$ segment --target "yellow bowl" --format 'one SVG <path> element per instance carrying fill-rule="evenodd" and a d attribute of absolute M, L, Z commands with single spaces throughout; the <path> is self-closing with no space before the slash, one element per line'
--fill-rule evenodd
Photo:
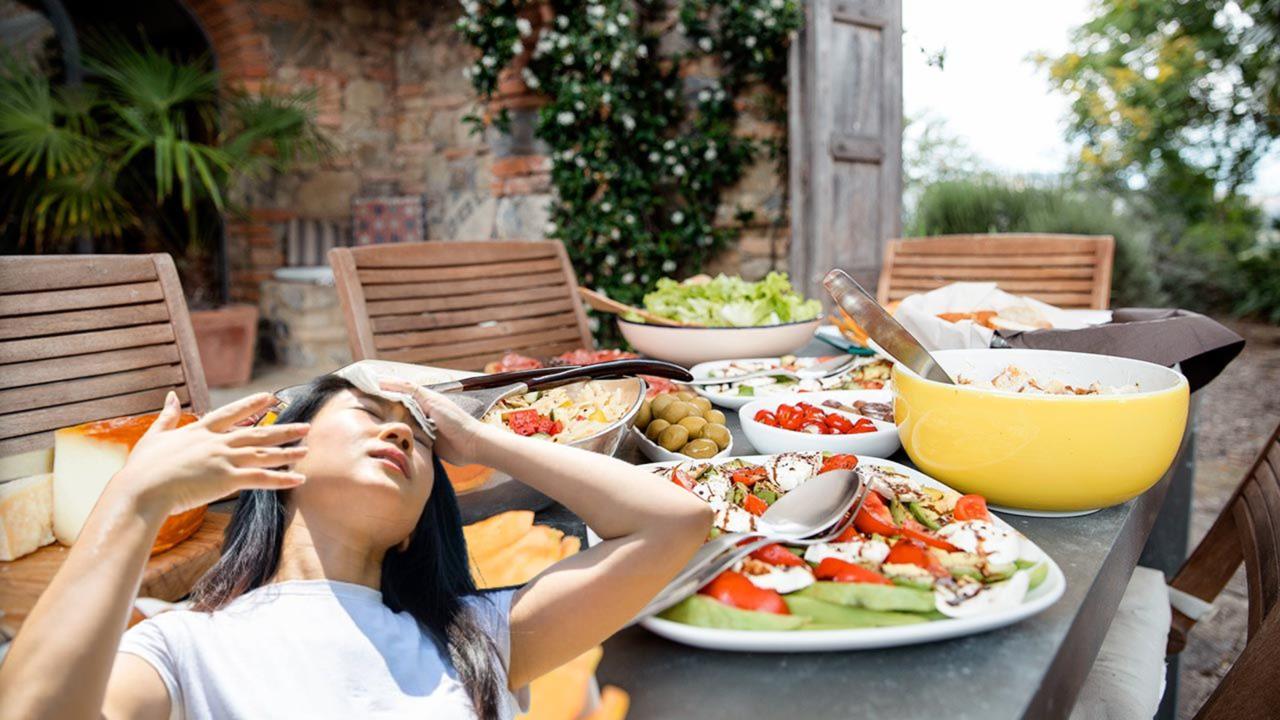
<path fill-rule="evenodd" d="M 1189 397 L 1188 381 L 1179 373 L 1152 363 L 1107 356 L 1055 351 L 995 349 L 937 351 L 933 356 L 951 376 L 985 382 L 1012 364 L 1045 381 L 1055 379 L 1082 387 L 1098 381 L 1106 388 L 1137 384 L 1137 392 L 1081 396 L 1017 394 L 972 386 L 943 384 L 925 379 L 896 364 L 892 381 L 896 422 L 904 449 L 922 471 L 964 492 L 981 494 L 994 504 L 1010 508 L 1046 512 L 1081 512 L 1118 504 L 1139 495 L 1158 481 L 1169 468 L 1179 449 L 1187 421 Z"/>

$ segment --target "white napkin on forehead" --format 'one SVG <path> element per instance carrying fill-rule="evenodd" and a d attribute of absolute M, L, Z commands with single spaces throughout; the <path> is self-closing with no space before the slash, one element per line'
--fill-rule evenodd
<path fill-rule="evenodd" d="M 346 379 L 364 393 L 396 402 L 407 408 L 425 434 L 434 442 L 436 435 L 436 426 L 410 394 L 384 390 L 380 385 L 381 380 L 397 380 L 418 385 L 428 385 L 445 382 L 473 374 L 464 372 L 382 360 L 363 360 L 336 370 L 333 374 Z"/>

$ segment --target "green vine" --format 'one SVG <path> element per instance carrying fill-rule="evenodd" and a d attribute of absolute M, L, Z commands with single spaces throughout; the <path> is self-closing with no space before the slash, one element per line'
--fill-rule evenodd
<path fill-rule="evenodd" d="M 675 6 L 660 1 L 550 0 L 553 21 L 540 27 L 541 3 L 528 0 L 462 0 L 465 13 L 456 26 L 480 54 L 466 72 L 479 96 L 487 100 L 498 94 L 501 72 L 516 60 L 529 62 L 519 70 L 526 87 L 544 94 L 548 102 L 540 109 L 535 133 L 551 148 L 551 178 L 556 191 L 546 235 L 564 242 L 582 284 L 635 305 L 660 277 L 695 274 L 738 233 L 735 227 L 715 226 L 722 193 L 737 183 L 761 150 L 778 159 L 781 146 L 735 134 L 740 109 L 752 93 L 766 98 L 766 117 L 776 118 L 785 94 L 788 44 L 804 18 L 799 0 L 675 0 Z M 682 70 L 708 67 L 717 65 L 719 78 L 682 77 Z M 509 120 L 504 111 L 487 120 L 503 129 Z M 736 219 L 748 221 L 755 213 L 739 208 Z M 472 117 L 478 131 L 486 125 L 486 118 Z"/>

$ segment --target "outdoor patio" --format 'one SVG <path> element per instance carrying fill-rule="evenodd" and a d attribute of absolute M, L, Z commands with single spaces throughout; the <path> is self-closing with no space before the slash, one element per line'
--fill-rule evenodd
<path fill-rule="evenodd" d="M 225 717 L 300 710 L 355 715 L 411 709 L 537 720 L 778 717 L 1223 718 L 1264 716 L 1280 702 L 1280 393 L 1280 126 L 1275 125 L 1280 26 L 1271 3 L 1078 2 L 1039 10 L 1002 0 L 983 19 L 940 0 L 477 0 L 382 3 L 369 0 L 143 0 L 106 6 L 81 0 L 0 0 L 0 572 L 0 718 L 91 716 L 121 706 Z M 229 687 L 207 638 L 170 656 L 174 627 L 231 617 L 224 605 L 313 582 L 356 622 L 324 620 L 350 677 L 288 677 L 250 670 Z M 463 527 L 422 552 L 436 494 L 412 495 L 420 471 L 451 487 Z M 355 405 L 353 471 L 315 379 L 337 372 Z M 504 598 L 467 643 L 456 625 L 476 589 Z M 376 535 L 389 497 L 399 512 L 423 503 L 393 542 Z M 324 445 L 284 437 L 294 416 L 323 429 Z M 451 419 L 413 386 L 434 386 L 470 419 Z M 287 667 L 293 639 L 243 660 Z M 405 634 L 433 650 L 413 660 L 393 656 Z M 413 629 L 384 639 L 369 628 L 407 616 Z M 372 626 L 347 604 L 373 590 Z M 359 547 L 357 572 L 325 553 Z M 352 484 L 329 499 L 307 478 Z M 53 667 L 91 680 L 71 689 Z M 178 470 L 201 463 L 202 486 Z"/>

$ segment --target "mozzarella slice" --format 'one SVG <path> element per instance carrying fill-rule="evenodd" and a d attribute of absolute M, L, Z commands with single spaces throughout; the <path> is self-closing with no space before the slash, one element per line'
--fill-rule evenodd
<path fill-rule="evenodd" d="M 1020 604 L 1025 597 L 1029 586 L 1029 573 L 1019 572 L 1006 581 L 989 585 L 985 585 L 977 581 L 939 584 L 935 588 L 935 604 L 938 611 L 948 617 L 957 618 L 971 617 L 1010 609 Z"/>
<path fill-rule="evenodd" d="M 784 492 L 789 492 L 818 473 L 821 467 L 821 456 L 816 453 L 784 453 L 774 458 L 769 474 L 775 484 Z"/>
<path fill-rule="evenodd" d="M 964 551 L 980 555 L 991 565 L 1005 565 L 1014 563 L 1022 555 L 1024 542 L 1021 535 L 1012 530 L 984 520 L 966 520 L 951 523 L 941 528 L 936 534 Z"/>
<path fill-rule="evenodd" d="M 853 540 L 845 543 L 822 543 L 809 546 L 805 551 L 804 558 L 809 563 L 820 564 L 822 560 L 832 557 L 851 563 L 863 562 L 878 565 L 882 563 L 888 555 L 890 548 L 886 543 L 878 540 Z"/>
<path fill-rule="evenodd" d="M 883 497 L 897 500 L 903 503 L 922 501 L 926 499 L 924 488 L 920 483 L 908 476 L 880 466 L 865 464 L 859 464 L 856 470 L 863 484 Z"/>
<path fill-rule="evenodd" d="M 811 570 L 806 566 L 777 566 L 769 565 L 769 570 L 761 574 L 751 574 L 745 575 L 753 584 L 760 588 L 773 590 L 781 594 L 785 594 L 797 591 L 814 583 L 815 579 Z"/>

